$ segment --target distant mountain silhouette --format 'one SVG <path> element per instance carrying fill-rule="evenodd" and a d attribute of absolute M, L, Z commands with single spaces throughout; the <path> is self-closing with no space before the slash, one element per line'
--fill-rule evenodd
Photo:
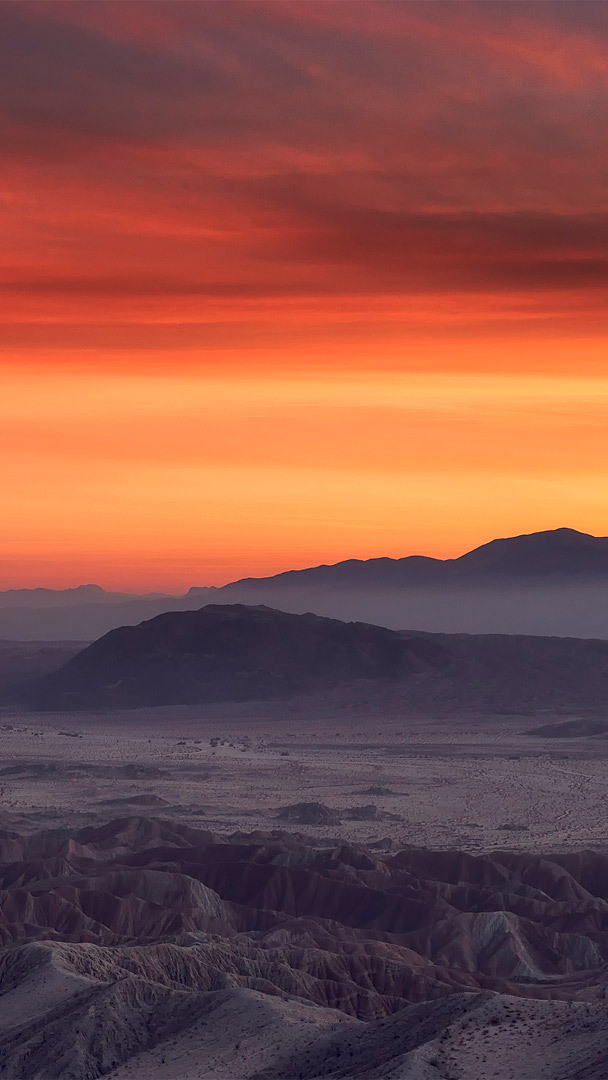
<path fill-rule="evenodd" d="M 69 590 L 15 590 L 0 594 L 0 638 L 23 640 L 91 640 L 113 628 L 149 619 L 162 612 L 195 609 L 210 603 L 264 605 L 295 613 L 314 612 L 323 616 L 368 622 L 398 629 L 409 627 L 432 632 L 511 633 L 608 638 L 608 539 L 565 528 L 491 541 L 455 559 L 440 560 L 418 555 L 397 559 L 346 560 L 338 563 L 285 572 L 265 578 L 245 578 L 222 587 L 193 587 L 183 596 L 133 596 L 108 592 L 91 585 Z"/>
<path fill-rule="evenodd" d="M 467 576 L 474 575 L 478 578 L 496 577 L 501 580 L 535 577 L 546 580 L 550 579 L 593 578 L 599 576 L 608 580 L 608 537 L 597 537 L 566 528 L 530 534 L 504 539 L 496 539 L 452 561 L 458 575 Z"/>
<path fill-rule="evenodd" d="M 346 623 L 309 614 L 295 615 L 262 607 L 208 605 L 200 610 L 165 614 L 136 626 L 113 630 L 26 690 L 26 698 L 35 706 L 55 710 L 145 707 L 227 701 L 285 699 L 304 693 L 321 695 L 339 687 L 345 703 L 355 707 L 376 699 L 410 707 L 532 713 L 546 708 L 604 710 L 608 675 L 608 641 L 485 635 L 437 635 L 402 633 L 364 623 Z"/>
<path fill-rule="evenodd" d="M 81 606 L 89 604 L 110 604 L 121 603 L 135 599 L 132 594 L 123 592 L 108 592 L 98 585 L 94 584 L 86 584 L 62 590 L 38 587 L 30 589 L 12 589 L 0 591 L 0 609 L 25 608 L 59 608 L 71 606 Z M 166 595 L 156 592 L 137 599 L 158 599 Z"/>
<path fill-rule="evenodd" d="M 247 578 L 225 587 L 229 589 L 244 585 L 262 588 L 269 583 L 286 585 L 369 586 L 443 585 L 511 580 L 516 583 L 534 576 L 543 581 L 593 578 L 599 575 L 608 582 L 608 537 L 596 537 L 567 528 L 554 530 L 494 540 L 455 559 L 442 560 L 418 555 L 398 559 L 384 558 L 342 561 L 336 564 L 285 572 L 268 578 Z M 191 588 L 187 596 L 207 593 L 207 589 Z"/>

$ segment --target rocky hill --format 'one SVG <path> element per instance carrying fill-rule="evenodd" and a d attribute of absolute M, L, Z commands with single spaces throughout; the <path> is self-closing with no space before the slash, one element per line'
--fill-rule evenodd
<path fill-rule="evenodd" d="M 39 683 L 34 690 L 34 701 L 48 708 L 76 708 L 133 707 L 229 700 L 268 699 L 321 690 L 339 684 L 367 680 L 397 680 L 422 669 L 436 670 L 448 661 L 444 647 L 422 636 L 409 638 L 384 628 L 328 619 L 309 614 L 299 616 L 260 607 L 209 605 L 201 610 L 164 614 L 134 627 L 124 627 L 110 632 Z"/>
<path fill-rule="evenodd" d="M 355 706 L 366 700 L 401 702 L 403 708 L 522 712 L 581 710 L 604 714 L 608 688 L 608 641 L 495 635 L 439 635 L 402 633 L 364 623 L 346 623 L 309 614 L 295 615 L 262 607 L 208 605 L 198 611 L 167 613 L 139 625 L 114 630 L 73 657 L 65 665 L 23 689 L 23 697 L 36 707 L 55 710 L 90 710 L 228 701 L 285 699 L 304 694 L 321 696 L 339 688 L 343 703 Z"/>

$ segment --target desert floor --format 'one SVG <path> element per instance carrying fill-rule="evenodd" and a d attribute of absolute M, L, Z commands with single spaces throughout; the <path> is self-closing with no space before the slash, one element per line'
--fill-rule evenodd
<path fill-rule="evenodd" d="M 531 716 L 407 717 L 353 711 L 327 705 L 316 710 L 303 700 L 294 704 L 244 705 L 133 711 L 101 715 L 0 713 L 0 823 L 23 831 L 92 822 L 132 814 L 152 814 L 225 833 L 277 828 L 365 843 L 457 848 L 478 853 L 498 848 L 534 852 L 566 851 L 587 848 L 608 851 L 608 828 L 602 809 L 608 771 L 607 737 L 547 738 L 529 734 L 541 725 L 565 719 L 547 714 Z M 317 802 L 335 810 L 340 821 L 319 825 L 279 820 L 278 808 L 300 802 Z M 367 820 L 351 820 L 348 810 L 367 806 Z"/>

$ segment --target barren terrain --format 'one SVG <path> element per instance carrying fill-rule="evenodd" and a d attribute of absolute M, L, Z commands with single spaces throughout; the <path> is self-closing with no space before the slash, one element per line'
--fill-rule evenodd
<path fill-rule="evenodd" d="M 3 711 L 0 720 L 1 901 L 0 1006 L 0 1076 L 13 1080 L 82 1080 L 109 1075 L 114 1080 L 391 1080 L 602 1080 L 608 1072 L 607 970 L 608 833 L 601 810 L 608 764 L 607 726 L 601 716 L 567 716 L 544 709 L 524 716 L 489 714 L 418 716 L 397 698 L 364 702 L 338 692 L 283 701 L 69 714 Z"/>
<path fill-rule="evenodd" d="M 355 710 L 327 700 L 301 699 L 287 702 L 144 710 L 98 714 L 13 714 L 6 710 L 0 717 L 0 801 L 4 826 L 24 830 L 86 824 L 135 811 L 224 832 L 279 828 L 366 843 L 390 840 L 393 845 L 409 844 L 483 852 L 498 848 L 535 852 L 578 850 L 582 847 L 608 851 L 608 831 L 601 807 L 608 768 L 608 741 L 599 722 L 592 725 L 600 734 L 572 737 L 573 722 L 547 714 L 528 716 L 413 717 L 375 714 L 362 705 Z M 279 815 L 281 808 L 300 803 L 319 803 L 336 813 L 316 824 L 313 815 Z M 553 722 L 565 725 L 563 739 L 550 730 Z M 589 729 L 577 719 L 573 731 Z M 547 726 L 550 734 L 530 734 Z"/>

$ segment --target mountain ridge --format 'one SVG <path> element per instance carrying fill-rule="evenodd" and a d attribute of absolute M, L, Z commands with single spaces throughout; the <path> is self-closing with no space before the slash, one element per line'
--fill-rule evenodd
<path fill-rule="evenodd" d="M 245 577 L 220 587 L 218 591 L 236 586 L 260 583 L 300 580 L 316 575 L 328 575 L 332 572 L 354 570 L 360 573 L 372 567 L 394 570 L 411 568 L 414 572 L 422 570 L 421 576 L 426 583 L 434 571 L 440 575 L 440 580 L 444 582 L 452 570 L 482 570 L 492 566 L 504 570 L 518 571 L 525 576 L 532 571 L 540 572 L 549 560 L 551 569 L 572 574 L 597 572 L 596 566 L 569 565 L 562 557 L 555 566 L 555 556 L 574 552 L 588 555 L 591 551 L 600 557 L 597 561 L 602 572 L 608 577 L 608 537 L 599 537 L 566 527 L 494 539 L 453 558 L 444 559 L 418 554 L 409 555 L 397 559 L 386 556 L 372 557 L 368 559 L 345 559 L 332 564 L 321 564 L 262 577 Z M 534 562 L 518 566 L 510 556 L 516 551 L 534 555 Z M 210 587 L 192 586 L 185 595 L 189 596 L 200 591 L 208 591 Z M 503 559 L 491 558 L 501 552 Z"/>
<path fill-rule="evenodd" d="M 396 558 L 389 556 L 374 556 L 364 559 L 351 558 L 294 569 L 289 569 L 265 576 L 249 576 L 232 580 L 221 586 L 191 586 L 181 595 L 156 590 L 141 594 L 107 589 L 94 583 L 85 583 L 64 589 L 43 587 L 0 589 L 0 604 L 6 599 L 18 603 L 21 598 L 44 599 L 52 602 L 63 597 L 73 597 L 75 603 L 81 598 L 84 603 L 92 597 L 101 602 L 136 599 L 176 599 L 185 598 L 199 591 L 219 592 L 230 587 L 257 582 L 277 581 L 323 571 L 334 571 L 340 568 L 380 566 L 408 566 L 432 569 L 444 567 L 487 565 L 488 561 L 478 556 L 501 551 L 508 554 L 501 564 L 513 565 L 509 555 L 516 549 L 533 550 L 538 556 L 546 558 L 548 553 L 580 551 L 602 553 L 601 568 L 608 574 L 608 537 L 597 536 L 567 527 L 559 527 L 555 529 L 492 539 L 456 557 L 443 559 L 421 554 L 412 554 Z M 566 566 L 562 570 L 581 570 Z M 489 560 L 490 565 L 497 560 Z"/>
<path fill-rule="evenodd" d="M 427 632 L 462 633 L 507 633 L 608 638 L 608 538 L 564 528 L 492 540 L 454 559 L 441 560 L 422 555 L 345 560 L 258 578 L 248 577 L 220 586 L 193 586 L 182 596 L 135 595 L 105 592 L 98 587 L 86 586 L 64 592 L 43 589 L 44 602 L 37 605 L 38 590 L 21 591 L 21 602 L 13 603 L 15 591 L 0 593 L 0 638 L 20 640 L 91 640 L 120 625 L 135 624 L 163 612 L 197 608 L 208 602 L 262 604 L 294 613 L 310 611 L 328 617 L 369 622 L 395 629 L 414 625 Z"/>

